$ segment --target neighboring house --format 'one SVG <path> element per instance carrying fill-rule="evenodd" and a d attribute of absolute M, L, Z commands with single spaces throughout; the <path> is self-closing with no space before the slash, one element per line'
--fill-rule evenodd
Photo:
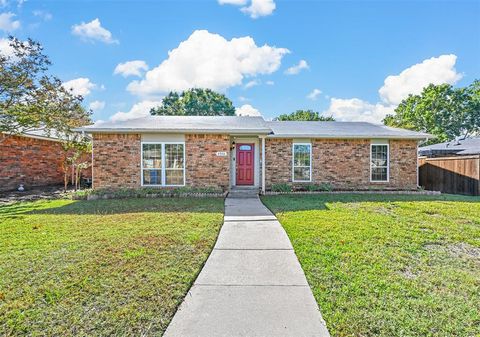
<path fill-rule="evenodd" d="M 143 186 L 168 187 L 182 186 L 201 187 L 216 187 L 227 190 L 235 186 L 249 186 L 269 190 L 275 184 L 285 183 L 297 187 L 307 184 L 327 183 L 338 189 L 366 189 L 370 188 L 401 189 L 417 189 L 417 142 L 430 136 L 426 134 L 360 122 L 319 122 L 265 121 L 262 117 L 216 116 L 205 117 L 197 116 L 150 116 L 133 120 L 118 122 L 107 122 L 77 129 L 92 134 L 93 142 L 93 188 L 137 188 Z"/>
<path fill-rule="evenodd" d="M 474 155 L 480 155 L 480 137 L 473 138 L 457 139 L 453 141 L 441 143 L 425 146 L 419 148 L 419 156 L 434 157 L 461 156 Z"/>
<path fill-rule="evenodd" d="M 21 183 L 27 189 L 34 187 L 53 185 L 63 185 L 64 177 L 62 166 L 64 155 L 60 140 L 53 134 L 49 135 L 40 130 L 34 130 L 18 135 L 7 135 L 0 133 L 0 166 L 0 191 L 16 190 Z M 91 176 L 91 169 L 86 169 L 82 174 L 85 176 Z"/>
<path fill-rule="evenodd" d="M 426 146 L 419 148 L 419 155 L 420 185 L 426 189 L 440 191 L 446 193 L 474 195 L 480 195 L 480 137 L 475 138 L 457 139 L 453 141 Z"/>

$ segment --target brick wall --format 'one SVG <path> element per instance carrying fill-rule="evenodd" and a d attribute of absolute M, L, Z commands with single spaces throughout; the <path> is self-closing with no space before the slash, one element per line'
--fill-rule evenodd
<path fill-rule="evenodd" d="M 328 183 L 339 189 L 366 189 L 373 186 L 398 189 L 412 189 L 417 187 L 416 172 L 417 144 L 415 140 L 390 140 L 390 181 L 386 183 L 370 183 L 370 139 L 347 140 L 333 139 L 314 139 L 312 143 L 312 183 Z M 303 183 L 292 183 L 292 139 L 266 139 L 266 188 L 270 189 L 272 184 L 281 183 L 287 183 L 293 185 L 299 185 Z"/>
<path fill-rule="evenodd" d="M 141 159 L 140 155 L 141 151 L 141 135 L 137 134 L 93 134 L 93 188 L 135 188 L 140 187 L 141 172 L 140 169 Z"/>
<path fill-rule="evenodd" d="M 271 139 L 267 138 L 265 141 L 265 160 L 266 164 L 265 169 L 265 182 L 267 190 L 272 184 L 283 183 L 290 183 L 292 180 L 292 139 Z"/>
<path fill-rule="evenodd" d="M 61 168 L 63 150 L 58 142 L 20 136 L 11 136 L 0 143 L 0 191 L 12 190 L 18 188 L 18 184 L 24 184 L 26 189 L 37 186 L 63 184 L 63 172 Z M 5 136 L 0 134 L 0 139 Z"/>
<path fill-rule="evenodd" d="M 230 160 L 230 139 L 228 135 L 198 135 L 192 134 L 185 136 L 186 146 L 186 185 L 196 187 L 220 187 L 225 190 L 229 188 Z M 217 157 L 215 152 L 227 152 L 227 156 L 223 157 Z"/>
<path fill-rule="evenodd" d="M 396 140 L 390 142 L 390 181 L 391 185 L 407 188 L 417 188 L 417 142 L 413 140 Z"/>

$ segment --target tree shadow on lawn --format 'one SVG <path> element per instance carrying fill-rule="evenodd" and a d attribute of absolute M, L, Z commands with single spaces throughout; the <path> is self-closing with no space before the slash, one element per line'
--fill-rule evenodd
<path fill-rule="evenodd" d="M 130 199 L 115 199 L 87 201 L 85 200 L 62 200 L 31 202 L 22 202 L 0 206 L 0 219 L 6 217 L 11 218 L 23 215 L 40 214 L 64 214 L 81 215 L 90 214 L 97 215 L 101 214 L 142 213 L 148 212 L 161 213 L 224 213 L 224 202 L 223 198 L 132 198 Z"/>
<path fill-rule="evenodd" d="M 275 212 L 302 211 L 315 210 L 329 210 L 328 203 L 349 203 L 372 202 L 386 203 L 391 202 L 432 202 L 434 201 L 480 203 L 480 197 L 476 197 L 459 195 L 451 195 L 447 194 L 435 195 L 394 194 L 378 194 L 367 193 L 363 194 L 327 194 L 295 195 L 262 196 L 262 200 L 269 209 Z"/>

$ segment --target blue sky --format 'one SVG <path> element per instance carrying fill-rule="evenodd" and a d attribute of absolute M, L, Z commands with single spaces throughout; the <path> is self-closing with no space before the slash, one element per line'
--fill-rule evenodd
<path fill-rule="evenodd" d="M 207 86 L 225 93 L 244 114 L 261 114 L 267 119 L 302 108 L 311 109 L 335 116 L 339 120 L 362 120 L 378 122 L 409 93 L 417 93 L 428 83 L 449 83 L 459 86 L 467 85 L 480 76 L 480 1 L 311 1 L 247 0 L 147 1 L 33 1 L 0 0 L 0 39 L 12 34 L 22 39 L 30 37 L 42 43 L 53 64 L 50 71 L 79 92 L 85 94 L 85 105 L 93 107 L 95 120 L 119 120 L 142 116 L 170 90 L 198 86 Z"/>

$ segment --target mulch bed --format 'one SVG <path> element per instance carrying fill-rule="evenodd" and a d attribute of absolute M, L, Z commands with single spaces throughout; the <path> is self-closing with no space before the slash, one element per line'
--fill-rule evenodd
<path fill-rule="evenodd" d="M 47 200 L 58 199 L 66 197 L 66 194 L 63 190 L 63 186 L 60 186 L 48 186 L 36 187 L 22 191 L 24 192 L 14 191 L 0 192 L 0 205 L 10 204 L 10 203 L 26 201 L 43 200 Z"/>

